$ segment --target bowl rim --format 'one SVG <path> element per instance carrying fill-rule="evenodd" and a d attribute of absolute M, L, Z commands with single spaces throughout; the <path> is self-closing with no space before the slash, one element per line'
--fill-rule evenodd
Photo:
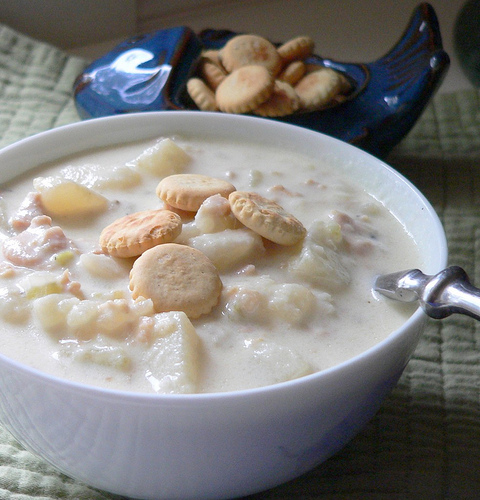
<path fill-rule="evenodd" d="M 448 249 L 445 231 L 435 209 L 414 184 L 384 161 L 353 145 L 331 136 L 295 125 L 244 115 L 221 114 L 213 112 L 187 111 L 154 111 L 102 117 L 72 123 L 47 130 L 19 140 L 0 149 L 0 161 L 11 156 L 15 157 L 18 149 L 34 149 L 41 147 L 47 151 L 34 166 L 30 160 L 25 160 L 29 166 L 20 168 L 19 173 L 3 178 L 0 170 L 0 185 L 44 163 L 83 151 L 89 147 L 78 146 L 74 152 L 52 153 L 52 148 L 45 147 L 57 143 L 58 138 L 70 137 L 72 133 L 92 135 L 91 131 L 108 129 L 107 137 L 115 138 L 123 122 L 131 123 L 165 120 L 179 121 L 188 120 L 212 120 L 240 122 L 239 132 L 243 125 L 266 127 L 286 133 L 293 131 L 310 136 L 316 136 L 339 147 L 350 149 L 355 156 L 379 163 L 385 169 L 411 190 L 422 204 L 431 220 L 434 232 L 440 243 L 437 258 L 441 268 L 446 266 L 448 258 Z M 234 398 L 261 397 L 267 393 L 271 394 L 313 383 L 318 380 L 331 377 L 351 366 L 377 354 L 403 336 L 408 331 L 425 321 L 426 315 L 419 306 L 406 321 L 398 328 L 366 350 L 331 367 L 295 379 L 259 387 L 221 392 L 182 394 L 162 394 L 105 388 L 71 380 L 48 373 L 11 358 L 0 352 L 0 364 L 7 365 L 16 372 L 23 372 L 38 379 L 44 383 L 83 393 L 95 398 L 119 398 L 132 404 L 147 404 L 165 402 L 186 402 L 195 401 L 206 402 L 222 400 L 227 402 Z M 154 132 L 149 136 L 141 134 L 143 139 L 158 137 Z M 69 141 L 61 142 L 60 150 L 64 150 Z M 115 146 L 111 139 L 103 145 Z"/>

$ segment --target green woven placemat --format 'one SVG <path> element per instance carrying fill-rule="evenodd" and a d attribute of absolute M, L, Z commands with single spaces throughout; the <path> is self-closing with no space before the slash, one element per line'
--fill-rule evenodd
<path fill-rule="evenodd" d="M 87 63 L 79 58 L 71 57 L 59 50 L 46 44 L 36 41 L 0 24 L 0 148 L 20 139 L 51 128 L 79 120 L 72 99 L 72 83 Z M 120 498 L 93 489 L 74 481 L 58 472 L 31 453 L 23 449 L 4 428 L 0 427 L 0 500 L 50 500 L 54 499 L 79 500 L 103 500 Z"/>
<path fill-rule="evenodd" d="M 40 43 L 16 32 L 0 24 L 0 148 L 19 139 L 56 126 L 79 120 L 72 99 L 72 86 L 74 79 L 85 66 L 86 62 L 78 58 L 68 56 L 64 53 L 46 44 Z"/>
<path fill-rule="evenodd" d="M 252 496 L 251 500 L 282 499 L 370 499 L 375 500 L 480 499 L 480 324 L 459 315 L 439 322 L 430 321 L 413 358 L 396 387 L 368 426 L 340 452 L 316 469 L 296 480 L 269 491 Z M 437 96 L 428 107 L 415 127 L 389 157 L 388 161 L 415 183 L 432 203 L 443 221 L 449 241 L 451 263 L 463 266 L 475 282 L 480 283 L 480 101 L 477 90 Z M 72 81 L 84 66 L 85 62 L 0 25 L 0 147 L 40 131 L 78 120 L 71 96 Z M 23 448 L 0 426 L 0 500 L 115 499 L 119 498 L 90 488 L 64 476 Z"/>
<path fill-rule="evenodd" d="M 480 156 L 480 95 L 478 90 L 467 90 L 459 92 L 435 95 L 432 103 L 426 109 L 417 123 L 408 135 L 395 150 L 395 155 L 405 155 L 426 158 L 444 158 Z"/>

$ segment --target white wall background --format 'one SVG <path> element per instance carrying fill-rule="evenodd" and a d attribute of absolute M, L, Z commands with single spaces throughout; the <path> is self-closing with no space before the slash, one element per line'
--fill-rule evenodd
<path fill-rule="evenodd" d="M 197 31 L 209 27 L 256 33 L 276 41 L 280 41 L 302 34 L 308 34 L 315 39 L 317 53 L 343 61 L 366 62 L 380 57 L 395 44 L 406 26 L 413 10 L 420 2 L 419 0 L 0 0 L 0 21 L 22 31 L 83 56 L 96 57 L 135 32 L 145 32 L 173 26 L 186 25 Z M 452 90 L 471 87 L 458 65 L 453 48 L 453 27 L 458 13 L 465 0 L 429 0 L 438 15 L 445 48 L 452 58 L 452 64 L 441 90 Z"/>
<path fill-rule="evenodd" d="M 134 32 L 136 21 L 136 0 L 0 0 L 0 22 L 38 39 L 44 40 L 63 48 L 76 47 L 127 35 Z"/>
<path fill-rule="evenodd" d="M 163 27 L 187 25 L 197 31 L 207 27 L 223 28 L 256 33 L 276 41 L 280 41 L 302 34 L 308 34 L 316 40 L 316 53 L 343 61 L 362 62 L 372 61 L 386 53 L 396 42 L 402 34 L 415 7 L 421 4 L 420 0 L 271 0 L 190 1 L 185 0 L 177 8 L 168 10 L 165 5 L 175 3 L 153 0 L 140 0 L 138 14 L 140 31 L 149 31 Z M 456 17 L 465 0 L 430 0 L 439 20 L 444 46 L 453 61 L 441 89 L 446 91 L 472 87 L 459 67 L 454 53 L 453 42 L 453 29 Z M 142 17 L 142 2 L 146 9 Z"/>

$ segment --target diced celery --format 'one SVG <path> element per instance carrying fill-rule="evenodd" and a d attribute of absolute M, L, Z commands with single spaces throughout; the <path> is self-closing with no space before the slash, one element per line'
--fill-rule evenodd
<path fill-rule="evenodd" d="M 59 283 L 55 282 L 49 282 L 39 286 L 33 286 L 27 291 L 26 295 L 28 299 L 36 299 L 48 295 L 62 292 L 62 287 Z"/>
<path fill-rule="evenodd" d="M 74 257 L 74 253 L 70 250 L 65 250 L 55 255 L 55 262 L 59 264 L 60 266 L 64 266 L 70 262 Z"/>

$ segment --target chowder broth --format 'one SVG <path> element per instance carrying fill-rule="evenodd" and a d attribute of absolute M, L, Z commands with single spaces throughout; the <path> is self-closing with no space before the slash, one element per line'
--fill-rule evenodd
<path fill-rule="evenodd" d="M 2 187 L 1 213 L 3 261 L 0 270 L 0 317 L 3 322 L 2 354 L 57 376 L 97 386 L 131 391 L 167 393 L 222 392 L 274 384 L 329 368 L 372 347 L 401 325 L 412 312 L 412 306 L 388 303 L 372 294 L 371 287 L 374 275 L 421 266 L 415 243 L 397 219 L 381 203 L 343 175 L 325 159 L 314 158 L 276 147 L 207 138 L 177 136 L 89 151 L 42 166 Z M 238 190 L 253 191 L 276 202 L 302 222 L 308 233 L 303 241 L 289 248 L 270 242 L 234 220 L 223 197 L 208 198 L 196 214 L 182 213 L 183 227 L 175 242 L 193 247 L 205 253 L 219 270 L 223 286 L 219 303 L 212 312 L 193 320 L 178 312 L 155 313 L 149 300 L 132 301 L 128 277 L 134 258 L 117 259 L 101 252 L 98 239 L 103 228 L 118 218 L 134 212 L 164 207 L 154 190 L 162 177 L 178 173 L 200 173 L 230 181 Z M 52 187 L 72 183 L 87 190 L 52 201 L 47 199 Z M 78 195 L 83 210 L 67 211 L 66 206 Z"/>

